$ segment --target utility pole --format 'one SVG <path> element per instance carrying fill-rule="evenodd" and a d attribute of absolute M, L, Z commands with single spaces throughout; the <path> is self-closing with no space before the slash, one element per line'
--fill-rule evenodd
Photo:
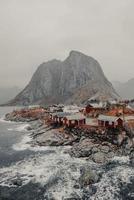
<path fill-rule="evenodd" d="M 122 108 L 123 116 L 123 122 L 125 125 L 125 109 L 126 105 L 125 102 L 122 106 L 123 110 Z"/>

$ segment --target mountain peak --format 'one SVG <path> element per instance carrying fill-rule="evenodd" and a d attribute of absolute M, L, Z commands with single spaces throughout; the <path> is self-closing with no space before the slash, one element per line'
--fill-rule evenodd
<path fill-rule="evenodd" d="M 70 50 L 69 57 L 76 57 L 83 56 L 90 57 L 79 51 L 73 50 L 72 50 L 71 52 Z"/>
<path fill-rule="evenodd" d="M 85 61 L 90 62 L 97 62 L 98 63 L 94 58 L 83 53 L 79 51 L 71 50 L 73 51 L 70 51 L 69 55 L 66 60 L 68 60 L 69 59 L 72 63 L 77 61 L 78 62 L 82 60 L 83 62 L 87 62 Z"/>
<path fill-rule="evenodd" d="M 70 56 L 73 55 L 77 55 L 84 54 L 79 51 L 73 50 L 72 51 L 71 50 L 69 54 Z"/>
<path fill-rule="evenodd" d="M 68 58 L 63 61 L 59 61 L 55 59 L 44 64 L 40 66 L 34 74 L 31 80 L 24 90 L 13 100 L 12 100 L 10 105 L 25 105 L 41 103 L 48 105 L 48 104 L 61 103 L 75 103 L 79 104 L 86 101 L 90 98 L 96 95 L 98 99 L 102 96 L 107 99 L 110 98 L 114 98 L 118 96 L 110 83 L 105 76 L 103 72 L 99 63 L 93 58 L 82 53 L 78 51 L 73 50 L 69 54 Z"/>

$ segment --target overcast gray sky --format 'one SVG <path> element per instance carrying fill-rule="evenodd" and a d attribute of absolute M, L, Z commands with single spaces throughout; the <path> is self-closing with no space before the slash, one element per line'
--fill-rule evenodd
<path fill-rule="evenodd" d="M 111 80 L 116 80 L 125 81 L 134 76 L 134 0 L 0 0 L 0 86 L 9 86 L 18 85 L 21 87 L 25 86 L 30 79 L 33 73 L 36 69 L 38 65 L 45 61 L 55 58 L 64 60 L 67 57 L 70 50 L 78 50 L 97 59 L 100 63 L 107 77 Z"/>

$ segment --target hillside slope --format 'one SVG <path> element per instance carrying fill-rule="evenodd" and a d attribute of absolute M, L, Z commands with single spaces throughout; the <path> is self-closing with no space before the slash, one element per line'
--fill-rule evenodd
<path fill-rule="evenodd" d="M 24 90 L 16 96 L 17 97 L 8 103 L 11 105 L 21 105 L 38 104 L 42 104 L 63 103 L 75 103 L 79 104 L 85 102 L 90 98 L 95 96 L 95 97 L 100 99 L 117 98 L 118 96 L 113 88 L 112 84 L 108 81 L 103 72 L 99 63 L 93 58 L 76 51 L 71 51 L 68 57 L 64 61 L 60 61 L 55 59 L 47 62 L 40 65 L 34 74 L 31 80 Z"/>

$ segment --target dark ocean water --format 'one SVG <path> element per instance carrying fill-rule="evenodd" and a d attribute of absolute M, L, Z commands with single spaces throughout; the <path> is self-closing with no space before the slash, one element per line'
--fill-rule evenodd
<path fill-rule="evenodd" d="M 12 162 L 16 162 L 23 159 L 27 156 L 31 154 L 31 151 L 27 150 L 23 151 L 16 151 L 12 148 L 15 143 L 19 143 L 22 139 L 25 134 L 25 127 L 28 125 L 23 123 L 8 122 L 4 121 L 4 117 L 5 113 L 7 113 L 13 110 L 13 108 L 8 108 L 2 107 L 4 108 L 0 108 L 0 167 L 5 166 L 11 165 Z"/>
<path fill-rule="evenodd" d="M 105 166 L 99 166 L 89 161 L 82 159 L 71 158 L 69 155 L 64 153 L 67 147 L 32 147 L 26 143 L 30 141 L 29 133 L 26 129 L 27 124 L 21 123 L 7 122 L 3 120 L 4 115 L 8 112 L 12 111 L 14 108 L 0 108 L 0 200 L 62 200 L 80 200 L 78 199 L 85 200 L 121 200 L 134 200 L 134 170 L 132 166 L 130 166 L 128 157 L 115 158 L 111 163 Z M 97 173 L 100 172 L 102 176 L 99 182 L 93 185 L 93 187 L 86 188 L 74 187 L 77 185 L 78 187 L 78 182 L 80 175 L 80 169 L 85 166 L 88 166 L 94 169 Z"/>

